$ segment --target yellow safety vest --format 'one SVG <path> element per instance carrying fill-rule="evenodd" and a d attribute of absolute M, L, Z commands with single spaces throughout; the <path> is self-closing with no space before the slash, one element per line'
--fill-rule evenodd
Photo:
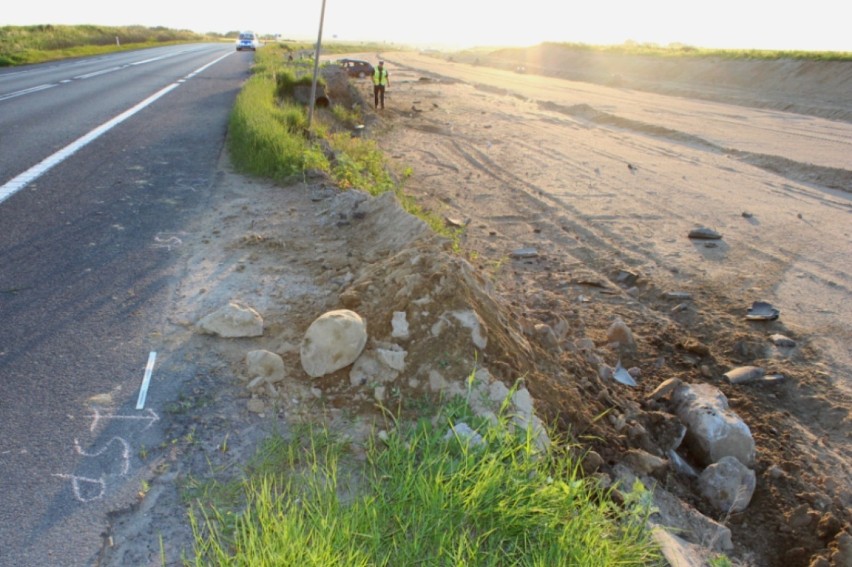
<path fill-rule="evenodd" d="M 378 85 L 387 86 L 388 82 L 388 73 L 387 69 L 376 67 L 374 71 L 373 80 L 374 85 Z"/>

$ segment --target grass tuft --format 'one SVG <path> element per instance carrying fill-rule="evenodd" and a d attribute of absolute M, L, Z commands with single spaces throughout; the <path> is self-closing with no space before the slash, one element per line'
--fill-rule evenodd
<path fill-rule="evenodd" d="M 528 565 L 533 566 L 577 565 L 595 566 L 656 564 L 659 556 L 646 531 L 647 506 L 618 508 L 593 481 L 580 477 L 578 463 L 562 455 L 536 452 L 529 432 L 516 433 L 505 419 L 491 426 L 481 420 L 475 426 L 482 437 L 482 444 L 446 434 L 456 422 L 446 414 L 405 427 L 369 444 L 366 463 L 354 470 L 343 445 L 326 431 L 315 431 L 291 441 L 276 437 L 259 454 L 242 484 L 246 506 L 233 519 L 217 507 L 194 507 L 191 518 L 196 540 L 195 565 L 254 566 L 276 565 L 333 566 L 461 565 L 476 566 Z M 454 404 L 451 413 L 471 416 Z"/>

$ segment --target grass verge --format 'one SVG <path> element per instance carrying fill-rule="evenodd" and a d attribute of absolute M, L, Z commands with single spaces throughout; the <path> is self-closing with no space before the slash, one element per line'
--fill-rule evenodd
<path fill-rule="evenodd" d="M 439 412 L 438 418 L 398 427 L 391 434 L 370 439 L 366 461 L 359 463 L 348 457 L 347 445 L 323 429 L 289 439 L 272 437 L 249 465 L 241 487 L 245 504 L 235 510 L 231 494 L 220 504 L 197 501 L 190 516 L 196 540 L 195 565 L 250 566 L 294 565 L 332 567 L 337 566 L 460 565 L 472 566 L 656 565 L 660 558 L 645 529 L 649 508 L 642 498 L 628 499 L 629 507 L 617 507 L 593 480 L 582 478 L 577 462 L 564 455 L 538 452 L 531 431 L 516 431 L 505 417 L 493 424 L 473 416 L 463 400 L 456 399 Z M 459 418 L 465 415 L 476 434 L 462 434 Z"/>
<path fill-rule="evenodd" d="M 311 170 L 326 172 L 341 189 L 357 188 L 374 195 L 393 190 L 404 209 L 423 220 L 437 233 L 450 239 L 457 249 L 461 230 L 448 227 L 440 217 L 425 210 L 404 193 L 403 186 L 411 171 L 391 172 L 383 154 L 374 141 L 352 136 L 352 125 L 361 122 L 360 107 L 346 108 L 336 105 L 325 111 L 318 109 L 309 132 L 306 106 L 292 99 L 296 88 L 310 86 L 313 68 L 311 61 L 289 61 L 286 54 L 295 48 L 287 45 L 271 45 L 257 51 L 252 75 L 238 95 L 229 123 L 229 147 L 233 163 L 242 172 L 273 179 L 284 184 L 299 180 Z"/>

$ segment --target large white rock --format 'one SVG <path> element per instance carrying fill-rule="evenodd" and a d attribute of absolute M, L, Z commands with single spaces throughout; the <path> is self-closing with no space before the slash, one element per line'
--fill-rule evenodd
<path fill-rule="evenodd" d="M 263 319 L 254 309 L 233 301 L 200 319 L 198 326 L 202 332 L 226 338 L 232 338 L 255 337 L 263 335 Z"/>
<path fill-rule="evenodd" d="M 707 467 L 699 476 L 698 483 L 700 493 L 718 510 L 725 513 L 737 513 L 747 509 L 756 487 L 756 477 L 755 472 L 744 465 L 736 458 L 728 456 L 721 459 L 717 462 Z"/>
<path fill-rule="evenodd" d="M 285 377 L 283 359 L 278 355 L 269 351 L 263 350 L 254 350 L 247 353 L 246 357 L 246 361 L 248 369 L 248 374 L 250 378 L 262 377 L 268 383 L 273 384 L 282 381 Z"/>
<path fill-rule="evenodd" d="M 366 344 L 367 338 L 366 322 L 355 312 L 343 309 L 327 312 L 315 320 L 308 328 L 300 346 L 300 355 L 302 367 L 308 375 L 314 378 L 323 376 L 352 364 L 362 352 Z"/>
<path fill-rule="evenodd" d="M 675 407 L 675 413 L 687 427 L 685 441 L 693 453 L 703 465 L 710 465 L 727 456 L 735 457 L 745 466 L 752 466 L 755 458 L 755 443 L 749 428 L 738 415 L 729 409 L 727 399 L 721 391 L 709 384 L 696 384 L 694 385 L 682 385 L 676 389 L 672 397 Z"/>

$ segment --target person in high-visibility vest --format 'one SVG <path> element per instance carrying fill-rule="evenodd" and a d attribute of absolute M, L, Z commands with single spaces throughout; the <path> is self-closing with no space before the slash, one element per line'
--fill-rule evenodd
<path fill-rule="evenodd" d="M 386 88 L 389 86 L 389 77 L 388 72 L 384 67 L 384 62 L 380 61 L 373 74 L 374 94 L 374 103 L 376 110 L 380 107 L 384 110 L 384 96 Z"/>

